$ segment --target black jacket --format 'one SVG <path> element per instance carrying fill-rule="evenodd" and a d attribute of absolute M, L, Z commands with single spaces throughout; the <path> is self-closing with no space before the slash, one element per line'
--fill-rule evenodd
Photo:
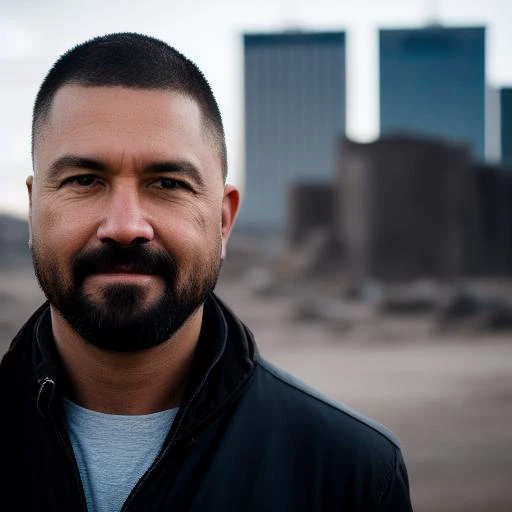
<path fill-rule="evenodd" d="M 188 389 L 161 453 L 133 490 L 122 510 L 190 512 L 204 511 L 241 512 L 387 511 L 398 512 L 411 510 L 406 470 L 396 438 L 382 427 L 334 403 L 263 360 L 258 354 L 251 332 L 213 295 L 206 301 L 203 325 Z M 86 511 L 86 506 L 78 470 L 65 429 L 59 397 L 64 377 L 53 340 L 48 305 L 43 305 L 31 318 L 15 338 L 0 366 L 0 402 L 2 410 L 0 445 L 1 466 L 0 493 L 2 503 L 13 503 L 16 510 L 59 511 Z"/>

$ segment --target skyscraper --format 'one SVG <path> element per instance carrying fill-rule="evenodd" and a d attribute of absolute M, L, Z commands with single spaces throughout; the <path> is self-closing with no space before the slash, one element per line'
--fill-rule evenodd
<path fill-rule="evenodd" d="M 344 133 L 345 121 L 345 37 L 343 32 L 316 33 L 287 32 L 275 34 L 249 34 L 244 36 L 245 145 L 245 193 L 238 222 L 239 226 L 261 229 L 280 230 L 285 223 L 287 186 L 292 182 L 303 180 L 327 181 L 333 179 L 336 162 L 336 141 Z"/>
<path fill-rule="evenodd" d="M 500 99 L 501 141 L 501 161 L 507 167 L 512 166 L 512 88 L 502 88 L 500 92 Z"/>
<path fill-rule="evenodd" d="M 399 132 L 407 132 L 442 138 L 469 145 L 474 156 L 480 159 L 484 159 L 485 134 L 485 27 L 465 28 L 450 28 L 432 27 L 419 29 L 380 30 L 380 127 L 383 135 Z"/>

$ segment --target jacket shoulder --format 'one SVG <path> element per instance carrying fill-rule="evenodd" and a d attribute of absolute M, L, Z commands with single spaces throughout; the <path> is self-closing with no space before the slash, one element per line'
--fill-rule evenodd
<path fill-rule="evenodd" d="M 365 433 L 372 437 L 376 437 L 388 442 L 396 448 L 400 450 L 400 442 L 397 436 L 390 430 L 381 424 L 366 416 L 343 404 L 339 403 L 303 382 L 299 379 L 260 357 L 258 357 L 258 363 L 261 368 L 270 378 L 274 380 L 274 384 L 282 388 L 285 393 L 299 406 L 300 404 L 307 409 L 319 411 L 328 415 L 335 423 L 337 419 L 345 425 L 351 427 L 361 433 Z"/>

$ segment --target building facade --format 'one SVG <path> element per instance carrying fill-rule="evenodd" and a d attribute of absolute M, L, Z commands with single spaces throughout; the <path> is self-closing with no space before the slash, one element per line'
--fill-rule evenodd
<path fill-rule="evenodd" d="M 335 173 L 337 141 L 345 130 L 345 36 L 343 32 L 316 33 L 288 32 L 275 34 L 244 34 L 245 173 L 245 191 L 237 224 L 242 229 L 251 229 L 280 231 L 286 223 L 286 198 L 290 184 L 300 181 L 332 181 Z"/>
<path fill-rule="evenodd" d="M 509 88 L 502 88 L 500 92 L 500 120 L 501 128 L 500 132 L 501 146 L 501 160 L 502 164 L 508 167 L 512 167 L 512 88 L 508 87 Z"/>
<path fill-rule="evenodd" d="M 485 27 L 465 28 L 452 28 L 430 27 L 417 29 L 380 30 L 380 123 L 381 135 L 390 135 L 398 133 L 408 133 L 440 138 L 468 145 L 474 157 L 481 160 L 485 157 Z"/>

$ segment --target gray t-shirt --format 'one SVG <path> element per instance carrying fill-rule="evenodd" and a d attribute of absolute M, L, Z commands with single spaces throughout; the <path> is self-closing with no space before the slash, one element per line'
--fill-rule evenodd
<path fill-rule="evenodd" d="M 64 398 L 64 403 L 69 435 L 79 469 L 89 512 L 116 512 L 120 510 L 132 489 L 155 459 L 159 452 L 178 410 L 177 408 L 151 414 L 134 416 L 105 414 L 86 409 Z"/>

